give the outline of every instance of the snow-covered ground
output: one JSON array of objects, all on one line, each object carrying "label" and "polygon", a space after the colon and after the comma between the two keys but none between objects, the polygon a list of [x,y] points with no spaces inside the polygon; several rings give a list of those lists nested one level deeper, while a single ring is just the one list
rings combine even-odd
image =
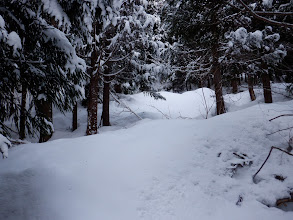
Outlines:
[{"label": "snow-covered ground", "polygon": [[[156,100],[144,94],[121,96],[121,100],[144,120],[140,120],[117,103],[111,101],[111,127],[99,129],[101,134],[85,137],[86,110],[79,108],[79,128],[74,132],[70,132],[71,115],[55,114],[54,122],[56,131],[52,141],[42,144],[32,143],[10,148],[8,159],[0,160],[0,219],[15,220],[32,220],[36,219],[47,220],[146,219],[179,219],[207,219],[228,220],[242,219],[293,220],[293,211],[286,212],[274,207],[277,199],[289,197],[293,187],[293,157],[275,150],[257,177],[257,183],[253,182],[252,177],[266,158],[271,146],[287,149],[291,130],[273,133],[283,128],[292,127],[293,117],[282,117],[270,122],[269,119],[281,114],[292,113],[293,101],[283,98],[279,91],[273,95],[274,104],[264,104],[260,89],[256,90],[257,100],[251,103],[248,92],[224,96],[229,113],[214,117],[215,107],[214,92],[206,88],[180,94],[174,94],[167,92],[160,92],[167,100]],[[253,164],[235,169],[236,164]],[[276,179],[276,175],[284,177],[284,182]],[[279,85],[274,90],[281,90]]]}]

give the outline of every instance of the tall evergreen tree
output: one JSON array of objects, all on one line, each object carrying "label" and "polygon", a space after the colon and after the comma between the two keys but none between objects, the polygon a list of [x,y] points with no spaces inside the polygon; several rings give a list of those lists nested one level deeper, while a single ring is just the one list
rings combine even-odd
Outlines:
[{"label": "tall evergreen tree", "polygon": [[[14,112],[14,119],[18,128],[19,113],[21,116],[21,138],[24,138],[24,124],[27,125],[27,132],[32,133],[37,128],[40,132],[40,141],[46,141],[53,131],[53,127],[51,114],[52,110],[51,106],[52,104],[63,111],[71,108],[75,98],[82,94],[81,85],[84,77],[85,65],[84,61],[78,57],[72,44],[64,33],[68,24],[64,13],[60,10],[60,22],[56,26],[53,18],[49,16],[53,8],[49,8],[46,1],[1,1],[0,11],[3,13],[1,18],[5,21],[4,25],[7,31],[13,33],[14,42],[7,45],[11,47],[18,47],[18,51],[11,54],[7,48],[5,41],[1,41],[1,50],[4,55],[4,59],[0,61],[2,69],[1,74],[3,75],[2,79],[10,82],[12,90],[22,93],[22,108],[18,100],[13,102],[17,107],[17,111]],[[9,69],[16,74],[14,78],[7,77]],[[32,102],[26,104],[26,98],[28,94],[31,98]],[[16,97],[11,90],[10,95]],[[32,109],[36,109],[36,114],[33,113]],[[51,7],[56,6],[52,3]],[[27,110],[26,105],[30,106]]]}]

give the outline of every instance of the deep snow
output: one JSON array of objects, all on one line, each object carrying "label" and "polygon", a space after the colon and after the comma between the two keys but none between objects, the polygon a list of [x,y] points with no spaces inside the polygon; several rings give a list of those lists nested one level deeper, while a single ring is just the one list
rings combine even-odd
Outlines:
[{"label": "deep snow", "polygon": [[[56,133],[52,137],[56,140],[41,144],[33,143],[10,148],[8,159],[0,160],[0,219],[27,220],[40,219],[44,220],[115,219],[232,219],[293,219],[293,212],[285,212],[274,207],[276,199],[288,197],[293,185],[292,167],[293,159],[281,152],[274,152],[266,165],[257,177],[258,183],[253,183],[252,177],[266,157],[271,146],[287,148],[291,130],[270,134],[280,129],[292,126],[293,117],[282,117],[271,122],[268,120],[278,115],[292,112],[293,101],[284,99],[281,95],[274,93],[274,101],[283,101],[264,105],[262,97],[257,89],[258,100],[250,102],[248,93],[244,92],[236,95],[226,95],[225,99],[229,112],[220,116],[212,117],[215,110],[213,92],[207,89],[202,89],[181,94],[161,93],[167,100],[155,100],[143,94],[121,96],[123,102],[144,119],[140,120],[125,110],[115,102],[111,102],[112,127],[100,129],[100,134],[87,137],[74,138],[85,133],[85,109],[79,109],[79,129],[73,133],[69,132],[70,124],[70,115],[63,117],[57,114],[54,120]],[[232,153],[247,155],[244,160],[253,161],[253,165],[233,170],[233,165],[244,162]],[[202,91],[204,91],[209,118],[205,121],[206,116]],[[282,175],[286,179],[282,182],[276,179],[274,175]],[[240,196],[244,201],[239,201]]]}]

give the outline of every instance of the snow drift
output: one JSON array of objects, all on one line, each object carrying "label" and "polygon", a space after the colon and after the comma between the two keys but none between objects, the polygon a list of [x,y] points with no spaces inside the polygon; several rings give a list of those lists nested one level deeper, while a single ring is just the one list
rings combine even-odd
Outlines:
[{"label": "snow drift", "polygon": [[[245,101],[238,105],[230,103],[230,109],[235,111],[205,120],[187,119],[177,118],[180,114],[195,118],[201,115],[191,103],[184,101],[192,92],[180,95],[161,93],[167,100],[158,102],[161,108],[172,99],[177,101],[169,104],[168,114],[177,119],[164,120],[160,119],[156,120],[144,119],[125,129],[121,129],[92,136],[72,139],[61,139],[41,144],[26,144],[11,149],[9,159],[0,161],[0,218],[11,220],[53,219],[57,220],[102,219],[223,219],[279,219],[292,219],[293,213],[283,211],[274,207],[277,199],[288,197],[293,185],[292,167],[293,159],[280,152],[275,152],[258,176],[258,184],[252,182],[252,176],[264,161],[271,146],[287,147],[288,132],[274,132],[291,124],[292,119],[282,118],[271,122],[267,120],[281,113],[291,112],[293,101],[289,101],[266,105],[261,103]],[[150,98],[139,94],[123,99],[130,105],[139,107],[139,112],[146,112],[144,99]],[[156,109],[150,107],[155,115],[163,117]],[[274,177],[279,174],[285,178],[283,182]],[[242,165],[244,161],[248,162],[246,166],[236,168],[238,163]],[[208,103],[213,103],[214,97],[208,96]]]}]

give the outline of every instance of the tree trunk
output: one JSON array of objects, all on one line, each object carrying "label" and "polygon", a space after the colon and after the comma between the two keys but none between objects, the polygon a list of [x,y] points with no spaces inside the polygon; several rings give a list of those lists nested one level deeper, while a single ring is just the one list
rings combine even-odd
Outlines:
[{"label": "tree trunk", "polygon": [[213,67],[214,76],[214,80],[215,88],[216,99],[217,115],[219,115],[225,113],[225,106],[222,91],[222,80],[220,68],[220,64],[218,64]]},{"label": "tree trunk", "polygon": [[[98,73],[99,69],[97,69],[97,65],[100,65],[97,63],[98,59],[98,54],[96,46],[96,42],[92,44],[91,63],[91,68],[89,69],[90,81],[89,87],[88,102],[88,106],[87,110],[88,114],[87,123],[87,129],[86,134],[89,135],[97,134],[98,132],[98,116],[97,118],[98,112],[98,97],[99,89],[98,87],[99,77]],[[92,35],[95,40],[96,32],[96,23],[94,23],[93,26],[93,30]]]},{"label": "tree trunk", "polygon": [[251,100],[252,101],[254,101],[256,98],[253,87],[254,81],[253,77],[249,74],[248,73],[247,79],[248,77],[247,81],[248,79],[248,87]]},{"label": "tree trunk", "polygon": [[208,75],[207,80],[207,86],[210,90],[211,89],[211,85],[210,78]]},{"label": "tree trunk", "polygon": [[91,135],[99,133],[98,132],[98,116],[97,118],[98,110],[98,75],[92,75],[90,81],[89,89],[88,106],[87,110],[88,112],[87,131],[87,135]]},{"label": "tree trunk", "polygon": [[266,63],[262,62],[261,65],[261,66],[263,70],[263,72],[261,76],[262,78],[263,87],[264,99],[265,103],[272,103],[272,97],[270,81],[270,77],[268,73],[268,67]]},{"label": "tree trunk", "polygon": [[[38,100],[36,103],[37,111],[37,115],[42,118],[43,118],[49,122],[53,123],[53,117],[52,106],[52,102],[50,102],[46,100]],[[40,134],[39,143],[46,142],[51,138],[53,134],[53,129],[52,131],[49,127],[50,126],[42,127],[41,125],[40,130]],[[51,130],[49,132],[47,129],[49,129]]]},{"label": "tree trunk", "polygon": [[212,40],[214,41],[211,50],[212,48],[212,61],[213,63],[212,68],[212,72],[214,76],[214,83],[215,87],[216,101],[217,115],[219,115],[225,113],[225,106],[222,91],[222,83],[221,66],[219,62],[219,30],[217,26],[218,19],[217,15],[219,8],[218,8],[212,16],[212,23],[216,23],[212,25]]},{"label": "tree trunk", "polygon": [[19,137],[21,140],[25,139],[26,135],[25,134],[25,130],[26,114],[26,104],[27,90],[25,86],[23,84],[22,88],[22,92],[21,105],[20,114],[19,131]]},{"label": "tree trunk", "polygon": [[235,94],[238,92],[238,80],[235,76],[234,79],[233,77],[231,81],[232,87],[232,93]]},{"label": "tree trunk", "polygon": [[198,80],[198,88],[202,88],[203,87],[202,84],[202,79],[200,77]]},{"label": "tree trunk", "polygon": [[263,74],[262,75],[263,89],[264,95],[264,99],[265,103],[270,103],[274,102],[272,100],[272,94],[271,89],[270,78],[269,74],[265,73]]},{"label": "tree trunk", "polygon": [[91,69],[89,70],[90,74],[89,94],[88,95],[88,106],[87,110],[88,114],[87,123],[87,129],[86,134],[89,135],[97,134],[98,132],[98,116],[97,118],[98,112],[98,96],[99,90],[98,86],[99,78],[98,72],[96,65],[98,57],[98,55],[95,46],[94,47],[91,57]]},{"label": "tree trunk", "polygon": [[76,130],[78,126],[77,125],[77,104],[75,104],[73,108],[73,112],[72,127],[72,131]]},{"label": "tree trunk", "polygon": [[109,77],[105,76],[104,78],[105,82],[104,81],[103,96],[103,111],[102,116],[103,126],[110,126],[110,116],[109,112],[110,96],[110,88]]},{"label": "tree trunk", "polygon": [[11,91],[13,91],[10,95],[10,106],[9,113],[11,117],[15,112],[15,108],[14,107],[15,103],[14,96],[14,89]]},{"label": "tree trunk", "polygon": [[214,77],[214,83],[215,89],[216,101],[217,115],[219,115],[225,113],[225,106],[222,91],[222,80],[221,71],[221,67],[218,61],[218,48],[219,46],[217,42],[216,44],[214,44],[212,49],[213,63],[212,70]]}]

